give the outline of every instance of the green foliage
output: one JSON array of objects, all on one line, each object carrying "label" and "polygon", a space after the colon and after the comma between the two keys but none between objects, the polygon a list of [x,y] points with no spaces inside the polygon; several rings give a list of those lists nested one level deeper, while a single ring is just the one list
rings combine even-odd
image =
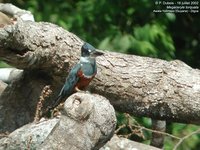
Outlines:
[{"label": "green foliage", "polygon": [[[170,136],[165,135],[165,142],[164,149],[167,150],[172,150],[177,143],[180,141],[177,138],[183,138],[186,136],[189,136],[183,140],[182,141],[178,147],[177,150],[197,150],[199,146],[200,132],[196,132],[199,131],[199,126],[188,124],[175,123],[171,123],[167,125],[167,132],[176,137],[178,137],[174,138]],[[151,126],[151,121],[149,118],[141,117],[143,118],[134,117],[124,114],[117,112],[117,121],[118,119],[117,128],[117,133],[118,135],[126,137],[126,135],[130,135],[129,138],[135,141],[142,142],[148,144],[150,143],[151,135],[151,133],[148,129],[147,131],[148,127],[150,130]],[[131,127],[132,130],[130,130],[130,125]],[[143,130],[140,129],[143,128]]]},{"label": "green foliage", "polygon": [[[197,131],[199,128],[199,126],[189,124],[189,125],[186,124],[174,123],[170,125],[168,125],[168,132],[170,132],[175,136],[182,138],[190,134],[191,134],[189,137],[182,141],[182,143],[178,146],[177,150],[198,150],[199,146],[200,133],[198,131],[197,133],[194,131]],[[165,140],[165,144],[166,143],[164,148],[165,150],[169,150],[173,149],[176,144],[177,144],[178,140],[173,139],[169,137],[168,136]],[[190,133],[194,132],[193,134]]]},{"label": "green foliage", "polygon": [[[151,120],[148,118],[142,117],[144,118],[139,118],[131,116],[128,114],[124,114],[117,112],[116,111],[117,120],[118,120],[117,124],[117,128],[116,130],[118,135],[128,138],[132,140],[140,142],[147,143],[149,144],[149,140],[151,135],[151,133],[145,130],[141,130],[142,127],[144,127],[150,128],[151,124]],[[141,125],[142,123],[142,126]]]},{"label": "green foliage", "polygon": [[165,26],[162,26],[158,24],[146,24],[145,26],[141,27],[135,27],[133,31],[132,35],[127,33],[119,33],[116,35],[112,36],[108,36],[99,44],[99,48],[101,49],[105,49],[107,48],[111,50],[117,50],[121,52],[140,55],[153,57],[157,57],[170,60],[171,59],[175,57],[174,54],[175,50],[171,36],[165,31]]},{"label": "green foliage", "polygon": [[194,14],[155,13],[152,10],[157,8],[153,1],[143,0],[127,0],[123,1],[117,0],[114,2],[110,0],[103,0],[99,1],[95,0],[85,0],[87,1],[79,0],[75,1],[69,0],[66,1],[62,0],[45,0],[47,1],[31,0],[27,1],[23,0],[18,0],[14,1],[8,0],[4,0],[4,2],[10,2],[22,8],[30,10],[34,14],[36,21],[48,21],[59,25],[74,33],[86,41],[99,48],[113,50],[126,53],[160,58],[169,60],[177,58],[185,61],[194,67],[200,67],[200,38],[199,34],[200,30],[200,20],[198,19],[198,15]]},{"label": "green foliage", "polygon": [[11,67],[11,66],[4,62],[0,60],[0,68],[7,68]]},{"label": "green foliage", "polygon": [[[175,59],[183,60],[190,65],[194,67],[200,67],[200,35],[199,37],[200,29],[200,20],[198,14],[192,14],[156,13],[158,14],[153,13],[153,9],[155,9],[154,1],[142,0],[117,0],[113,1],[109,0],[103,0],[99,1],[95,0],[79,0],[75,1],[71,0],[48,0],[44,1],[36,0],[18,0],[14,1],[8,0],[4,0],[4,2],[10,2],[21,8],[29,10],[34,14],[36,21],[48,21],[57,24],[81,37],[84,40],[99,48],[126,53],[152,57],[156,57],[168,60]],[[168,132],[178,136],[186,135],[198,128],[190,125],[173,124],[168,127]],[[197,149],[200,144],[200,135],[197,134],[184,141],[178,149]],[[165,147],[165,149],[172,149],[177,140],[167,137]],[[143,118],[135,118],[137,121],[147,127],[150,127],[149,119]],[[118,114],[118,126],[126,121],[123,115]],[[148,132],[144,132],[147,139],[150,139],[150,135]],[[123,129],[123,133],[130,133],[129,129]],[[136,139],[138,137],[130,137]]]},{"label": "green foliage", "polygon": [[[174,54],[175,50],[172,38],[169,33],[165,24],[155,17],[152,12],[153,2],[148,2],[145,0],[138,0],[134,2],[130,0],[122,1],[118,0],[114,3],[110,0],[94,1],[90,0],[84,1],[79,0],[78,2],[70,1],[66,2],[61,0],[51,1],[50,0],[44,1],[21,1],[15,4],[21,7],[30,10],[34,14],[37,21],[49,21],[57,24],[71,31],[76,34],[83,39],[102,49],[117,50],[120,52],[140,55],[153,57],[157,57],[170,60],[176,56]],[[166,15],[163,20],[167,20],[172,21],[172,15]],[[149,16],[144,16],[145,12],[151,15]]]}]

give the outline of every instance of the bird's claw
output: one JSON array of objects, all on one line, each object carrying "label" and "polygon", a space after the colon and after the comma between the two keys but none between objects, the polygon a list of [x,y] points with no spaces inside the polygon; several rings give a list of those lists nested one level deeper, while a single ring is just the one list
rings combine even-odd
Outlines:
[{"label": "bird's claw", "polygon": [[85,93],[91,93],[89,91],[85,91],[81,90],[77,87],[75,89],[76,92]]},{"label": "bird's claw", "polygon": [[81,92],[83,90],[81,90],[77,87],[75,87],[75,91],[77,92]]}]

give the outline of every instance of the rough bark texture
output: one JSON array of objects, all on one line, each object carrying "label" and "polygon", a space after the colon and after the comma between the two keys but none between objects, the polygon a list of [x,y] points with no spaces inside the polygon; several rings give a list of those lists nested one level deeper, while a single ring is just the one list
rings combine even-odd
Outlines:
[{"label": "rough bark texture", "polygon": [[[3,85],[2,89],[6,88],[0,98],[0,132],[12,131],[25,124],[33,121],[36,105],[42,90],[46,85],[50,85],[53,92],[49,99],[45,100],[44,109],[58,93],[70,69],[78,60],[80,56],[80,51],[83,41],[73,34],[53,24],[41,22],[37,23],[29,21],[22,21],[19,19],[15,22],[3,24],[3,28],[0,28],[0,58],[19,69],[25,70],[7,86]],[[98,67],[98,73],[90,86],[91,91],[98,93],[108,98],[116,110],[129,113],[138,116],[147,116],[156,119],[172,120],[180,122],[199,123],[200,113],[200,71],[193,69],[180,61],[175,61],[169,62],[157,59],[107,52],[97,59]],[[67,102],[66,109],[60,119],[55,119],[53,123],[48,121],[37,124],[28,125],[11,133],[8,138],[1,139],[0,149],[16,149],[16,145],[21,149],[29,149],[31,145],[36,147],[40,146],[41,149],[50,149],[66,148],[82,149],[83,145],[87,149],[96,149],[102,146],[111,136],[116,122],[114,116],[108,117],[108,112],[115,111],[109,106],[104,108],[102,102],[99,103],[98,99],[105,99],[96,95],[94,100],[80,95],[72,100]],[[34,20],[32,15],[28,12],[24,11],[10,5],[0,4],[0,11],[15,17],[25,20]],[[114,137],[104,149],[122,149],[135,148],[134,143],[126,139],[121,139]],[[138,144],[137,149],[152,149],[154,148]],[[44,140],[44,145],[40,145]],[[81,101],[82,98],[87,100]],[[94,103],[97,99],[98,103]],[[27,13],[29,17],[26,18]],[[74,109],[69,108],[74,107]]]},{"label": "rough bark texture", "polygon": [[98,95],[94,95],[83,93],[77,93],[69,97],[65,102],[64,109],[60,118],[58,119],[53,119],[46,121],[42,121],[37,124],[33,123],[24,126],[16,130],[7,137],[0,140],[0,149],[8,150],[15,149],[30,149],[53,150],[51,149],[68,150],[72,149],[75,150],[87,150],[98,149],[104,145],[113,135],[115,128],[116,124],[116,120],[114,108],[110,104],[108,100],[103,97]]},{"label": "rough bark texture", "polygon": [[118,136],[114,135],[110,141],[104,146],[99,150],[161,150],[161,149],[154,147],[150,146],[140,143],[129,140],[125,138],[119,138]]},{"label": "rough bark texture", "polygon": [[[98,93],[108,98],[116,110],[129,113],[138,116],[145,116],[157,119],[171,120],[181,122],[199,123],[200,113],[200,71],[190,67],[178,60],[169,62],[163,60],[109,52],[105,52],[104,56],[97,58],[98,68],[98,74],[89,87],[93,92]],[[77,62],[80,55],[80,49],[83,43],[78,37],[62,28],[52,24],[40,22],[41,23],[19,21],[14,25],[10,25],[0,29],[0,57],[12,65],[24,70],[23,77],[7,88],[1,97],[0,107],[0,116],[8,116],[0,120],[0,129],[8,128],[12,130],[32,120],[33,118],[36,102],[43,87],[47,84],[52,85],[53,94],[51,98],[54,98],[58,93],[71,67]]]},{"label": "rough bark texture", "polygon": [[45,120],[38,123],[39,124],[32,123],[25,125],[8,135],[8,137],[3,137],[5,138],[0,139],[0,150],[11,150],[34,149],[38,148],[41,144],[47,137],[56,125],[58,124],[59,120],[60,119],[55,118],[50,120]]},{"label": "rough bark texture", "polygon": [[[165,135],[160,133],[154,132],[152,132],[151,142],[150,145],[160,148],[163,148],[164,144],[164,141]],[[152,130],[162,132],[166,132],[166,121],[162,120],[153,120],[152,118]]]},{"label": "rough bark texture", "polygon": [[[145,116],[157,119],[163,119],[181,122],[199,123],[200,113],[200,71],[196,69],[193,69],[182,62],[177,60],[169,62],[158,59],[116,53],[106,52],[105,55],[97,59],[98,67],[98,73],[90,87],[92,91],[103,95],[109,99],[114,106],[116,110],[133,114],[137,116]],[[63,83],[71,67],[77,62],[80,55],[80,48],[83,43],[78,37],[55,25],[48,23],[43,23],[25,22],[19,21],[16,25],[8,26],[4,28],[0,29],[0,57],[12,65],[25,70],[23,78],[17,83],[13,84],[9,90],[4,94],[6,98],[2,97],[4,105],[11,100],[16,99],[23,101],[27,100],[24,105],[29,105],[32,111],[35,107],[35,102],[43,86],[46,84],[51,84],[55,95],[57,94],[59,88]],[[32,90],[28,92],[22,92],[23,88]],[[17,89],[12,89],[17,85]],[[11,95],[16,95],[13,99]],[[15,94],[10,94],[10,92],[14,92]],[[3,116],[1,109],[0,114]],[[34,103],[31,105],[26,103]],[[30,119],[33,115],[29,115]],[[30,100],[26,99],[29,96]]]}]

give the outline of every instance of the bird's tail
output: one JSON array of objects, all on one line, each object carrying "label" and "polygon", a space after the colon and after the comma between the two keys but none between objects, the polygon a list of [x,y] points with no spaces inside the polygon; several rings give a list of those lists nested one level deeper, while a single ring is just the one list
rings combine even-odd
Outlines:
[{"label": "bird's tail", "polygon": [[63,97],[61,96],[63,95],[58,95],[56,99],[54,100],[52,105],[48,107],[48,110],[51,110],[57,107],[61,102]]}]

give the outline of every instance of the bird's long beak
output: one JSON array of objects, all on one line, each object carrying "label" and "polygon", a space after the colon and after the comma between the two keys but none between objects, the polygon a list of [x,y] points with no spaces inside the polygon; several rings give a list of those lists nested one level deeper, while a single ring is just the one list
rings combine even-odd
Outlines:
[{"label": "bird's long beak", "polygon": [[104,54],[103,52],[96,50],[94,51],[93,51],[91,55],[94,57],[100,56]]}]

